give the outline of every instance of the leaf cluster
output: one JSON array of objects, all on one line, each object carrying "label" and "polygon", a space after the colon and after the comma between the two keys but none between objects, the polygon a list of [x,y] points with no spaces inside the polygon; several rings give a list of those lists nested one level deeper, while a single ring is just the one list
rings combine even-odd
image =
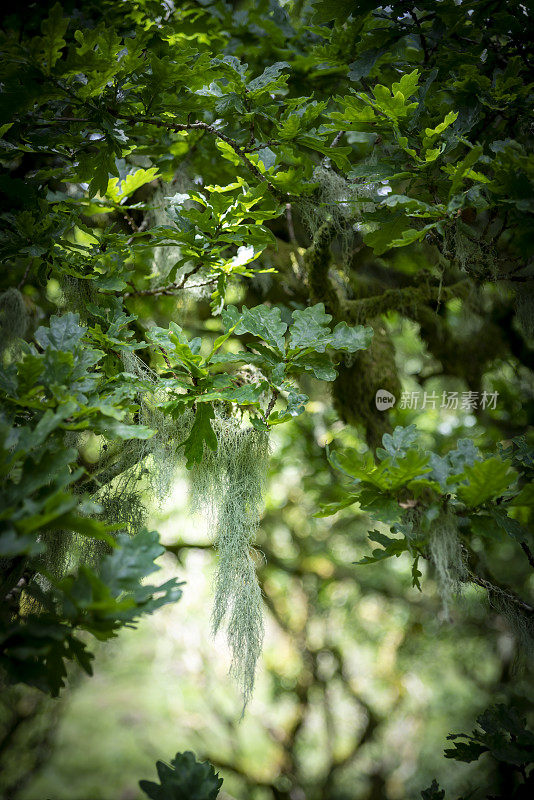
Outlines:
[{"label": "leaf cluster", "polygon": [[[414,584],[420,588],[417,567],[419,557],[428,555],[428,542],[438,521],[446,511],[454,516],[463,541],[467,548],[474,537],[491,540],[508,536],[524,548],[530,545],[530,532],[514,517],[514,510],[519,508],[532,509],[532,483],[524,483],[524,472],[515,470],[506,454],[483,456],[471,439],[459,439],[456,447],[443,456],[420,447],[416,425],[403,428],[399,426],[392,433],[383,435],[383,447],[376,449],[376,461],[369,450],[363,457],[351,450],[330,453],[330,464],[350,479],[344,497],[338,501],[324,506],[317,516],[329,516],[356,503],[374,521],[389,527],[389,535],[375,530],[369,532],[369,540],[382,545],[357,563],[367,565],[408,551],[414,559],[413,572]],[[531,453],[523,440],[523,448]]]}]

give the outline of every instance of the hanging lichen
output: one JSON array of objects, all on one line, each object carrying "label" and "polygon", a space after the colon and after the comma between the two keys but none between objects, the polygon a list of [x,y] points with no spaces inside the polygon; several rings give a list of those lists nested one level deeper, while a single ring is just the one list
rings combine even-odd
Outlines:
[{"label": "hanging lichen", "polygon": [[22,338],[26,331],[28,323],[28,315],[23,297],[18,289],[10,288],[0,295],[0,359],[9,346],[10,346],[18,339]]},{"label": "hanging lichen", "polygon": [[521,601],[496,587],[489,588],[488,583],[488,599],[491,607],[505,618],[512,632],[516,638],[520,646],[522,651],[529,660],[534,656],[534,621],[531,609],[527,609]]},{"label": "hanging lichen", "polygon": [[430,534],[429,545],[429,552],[436,571],[438,588],[442,599],[444,612],[448,616],[450,603],[453,597],[460,594],[462,584],[467,580],[467,573],[463,551],[458,535],[456,519],[452,513],[443,511],[433,524]]},{"label": "hanging lichen", "polygon": [[87,322],[90,315],[88,308],[89,304],[98,304],[100,301],[98,292],[92,280],[75,277],[65,274],[61,274],[60,279],[61,290],[63,294],[66,308],[75,308],[82,321]]},{"label": "hanging lichen", "polygon": [[[212,619],[212,628],[215,635],[224,624],[232,656],[231,671],[241,689],[244,709],[253,692],[256,666],[262,647],[264,632],[260,586],[257,579],[253,546],[262,510],[268,462],[269,443],[267,434],[246,426],[225,406],[217,409],[213,425],[217,440],[217,451],[206,449],[202,462],[191,470],[192,508],[206,514],[218,558]],[[83,493],[88,486],[93,499],[101,508],[99,515],[102,520],[121,525],[121,529],[133,535],[146,521],[148,512],[143,499],[147,492],[161,504],[171,488],[179,455],[179,445],[187,438],[194,420],[194,410],[185,410],[177,419],[163,413],[159,408],[168,398],[166,392],[158,387],[157,374],[133,352],[125,351],[121,355],[124,371],[135,379],[138,386],[136,422],[155,431],[153,437],[117,442],[102,441],[99,461],[93,474],[74,489]],[[80,563],[97,564],[109,547],[105,544],[65,530],[47,533],[43,567],[55,577],[60,577]],[[237,377],[245,383],[258,376],[243,369]],[[66,446],[80,444],[73,434],[67,433]]]},{"label": "hanging lichen", "polygon": [[534,280],[527,281],[519,285],[516,289],[516,309],[517,319],[523,333],[529,339],[534,339]]},{"label": "hanging lichen", "polygon": [[148,513],[143,502],[143,495],[148,485],[152,496],[160,506],[169,493],[175,472],[177,447],[191,425],[191,413],[186,411],[177,421],[159,410],[159,405],[168,399],[166,394],[157,387],[157,374],[133,352],[125,351],[121,357],[126,372],[136,377],[141,387],[138,396],[139,409],[137,415],[139,424],[154,430],[155,434],[149,439],[133,439],[123,444],[119,453],[102,451],[102,464],[98,476],[103,489],[96,494],[96,499],[103,507],[102,517],[110,522],[124,524],[126,530],[133,535],[144,523]]},{"label": "hanging lichen", "polygon": [[[312,177],[313,182],[318,184],[315,193],[309,197],[304,197],[299,200],[297,206],[300,215],[311,236],[314,237],[318,230],[327,220],[333,225],[341,252],[341,262],[346,264],[355,232],[354,225],[361,211],[374,211],[377,188],[376,184],[365,184],[349,182],[330,167],[322,165],[315,168]],[[361,202],[364,198],[369,202]]]},{"label": "hanging lichen", "polygon": [[253,547],[262,508],[268,461],[269,444],[267,434],[245,427],[235,418],[219,413],[213,423],[218,445],[217,452],[207,451],[201,464],[192,470],[192,507],[206,514],[219,558],[215,582],[215,594],[212,627],[215,634],[226,621],[227,636],[232,655],[231,671],[241,687],[244,709],[253,692],[257,659],[261,652],[264,632],[261,602],[261,591],[256,576]]},{"label": "hanging lichen", "polygon": [[458,219],[457,224],[446,227],[444,234],[444,255],[455,263],[466,273],[471,276],[480,278],[485,277],[493,277],[498,271],[500,259],[493,241],[482,238],[475,230]]}]

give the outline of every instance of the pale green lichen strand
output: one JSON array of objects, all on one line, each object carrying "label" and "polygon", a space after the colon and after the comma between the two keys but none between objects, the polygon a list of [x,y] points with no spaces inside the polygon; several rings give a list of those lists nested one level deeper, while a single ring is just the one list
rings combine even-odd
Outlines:
[{"label": "pale green lichen strand", "polygon": [[192,470],[192,504],[195,510],[202,510],[207,516],[219,557],[215,581],[215,592],[212,625],[214,634],[226,623],[227,637],[232,656],[231,672],[239,684],[242,692],[244,710],[253,692],[256,666],[262,647],[264,632],[261,595],[255,569],[253,543],[255,539],[262,509],[267,470],[269,446],[267,435],[250,428],[246,429],[234,418],[219,414],[213,422],[218,444],[217,452],[207,451],[201,464]]},{"label": "pale green lichen strand", "polygon": [[429,544],[430,556],[435,567],[436,571],[438,588],[442,599],[444,611],[448,617],[450,603],[453,597],[460,594],[462,584],[467,580],[467,573],[463,551],[458,535],[456,520],[453,514],[444,511],[438,518],[434,524],[431,532]]}]

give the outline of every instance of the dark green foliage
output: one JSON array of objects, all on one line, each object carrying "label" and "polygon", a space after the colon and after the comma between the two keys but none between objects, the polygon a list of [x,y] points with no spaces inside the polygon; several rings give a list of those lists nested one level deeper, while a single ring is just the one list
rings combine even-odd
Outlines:
[{"label": "dark green foliage", "polygon": [[521,770],[525,770],[534,760],[534,735],[526,726],[526,722],[515,709],[499,705],[490,708],[477,718],[479,728],[474,730],[471,735],[463,734],[450,734],[447,738],[454,742],[453,748],[445,750],[446,757],[460,761],[468,762],[477,759],[484,752],[488,752],[496,759],[513,765]]},{"label": "dark green foliage", "polygon": [[153,561],[164,552],[156,533],[143,530],[133,538],[119,537],[116,549],[103,559],[98,571],[82,565],[76,575],[69,575],[59,580],[50,577],[48,590],[43,590],[41,582],[35,580],[26,587],[27,598],[34,599],[41,608],[40,613],[26,613],[20,621],[14,621],[2,627],[0,664],[11,681],[22,681],[57,696],[65,681],[67,660],[77,661],[88,674],[92,674],[91,661],[93,657],[79,634],[85,630],[101,641],[114,636],[122,626],[132,627],[141,615],[153,612],[165,604],[178,601],[182,593],[178,582],[172,579],[158,586],[141,583],[142,579],[160,568]]},{"label": "dark green foliage", "polygon": [[[478,728],[470,734],[450,734],[447,738],[454,742],[454,748],[445,750],[446,758],[469,763],[478,760],[484,753],[488,753],[494,759],[510,766],[515,776],[506,788],[505,794],[497,796],[492,792],[493,787],[488,787],[490,794],[484,793],[488,800],[525,800],[530,797],[534,788],[534,734],[527,727],[526,722],[515,708],[508,708],[503,705],[497,705],[489,708],[477,718]],[[445,794],[435,779],[429,788],[421,792],[422,800],[444,800]]]},{"label": "dark green foliage", "polygon": [[428,789],[422,791],[421,796],[422,800],[444,800],[445,796],[445,791],[440,788],[436,780],[434,779],[431,785]]},{"label": "dark green foliage", "polygon": [[169,765],[159,760],[156,765],[160,781],[160,785],[143,779],[139,784],[144,793],[152,800],[215,800],[223,781],[208,762],[198,762],[192,752],[177,753]]},{"label": "dark green foliage", "polygon": [[[325,505],[318,516],[329,516],[358,502],[374,523],[381,522],[390,527],[390,536],[370,529],[369,539],[383,546],[361,560],[357,564],[370,564],[408,552],[413,559],[413,584],[420,588],[417,566],[420,557],[429,558],[436,570],[438,582],[446,610],[450,597],[460,592],[462,584],[470,581],[486,589],[491,600],[512,616],[512,625],[521,629],[526,643],[533,638],[532,610],[528,604],[473,572],[475,559],[471,544],[480,536],[484,538],[511,537],[531,560],[531,532],[513,516],[515,506],[532,505],[531,483],[522,483],[521,476],[512,466],[513,460],[520,464],[514,446],[496,456],[483,456],[470,439],[460,439],[456,448],[443,456],[419,447],[415,425],[406,428],[396,427],[392,434],[383,434],[383,447],[376,450],[377,464],[369,451],[364,458],[351,451],[331,453],[330,464],[352,479],[345,495],[338,503]],[[519,446],[530,456],[530,450],[518,439]]]}]

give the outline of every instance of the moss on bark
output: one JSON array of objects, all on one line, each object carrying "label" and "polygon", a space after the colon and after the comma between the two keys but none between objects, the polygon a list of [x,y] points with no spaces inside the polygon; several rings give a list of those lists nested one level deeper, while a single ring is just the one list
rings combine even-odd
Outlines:
[{"label": "moss on bark", "polygon": [[378,410],[376,406],[375,397],[378,389],[386,389],[398,398],[401,391],[401,387],[395,362],[394,346],[383,324],[379,320],[371,324],[375,332],[371,345],[367,350],[360,351],[351,360],[350,364],[340,365],[337,378],[333,385],[334,404],[339,415],[345,422],[355,425],[361,425],[365,427],[367,443],[373,448],[381,444],[383,433],[392,431],[387,412]]}]

